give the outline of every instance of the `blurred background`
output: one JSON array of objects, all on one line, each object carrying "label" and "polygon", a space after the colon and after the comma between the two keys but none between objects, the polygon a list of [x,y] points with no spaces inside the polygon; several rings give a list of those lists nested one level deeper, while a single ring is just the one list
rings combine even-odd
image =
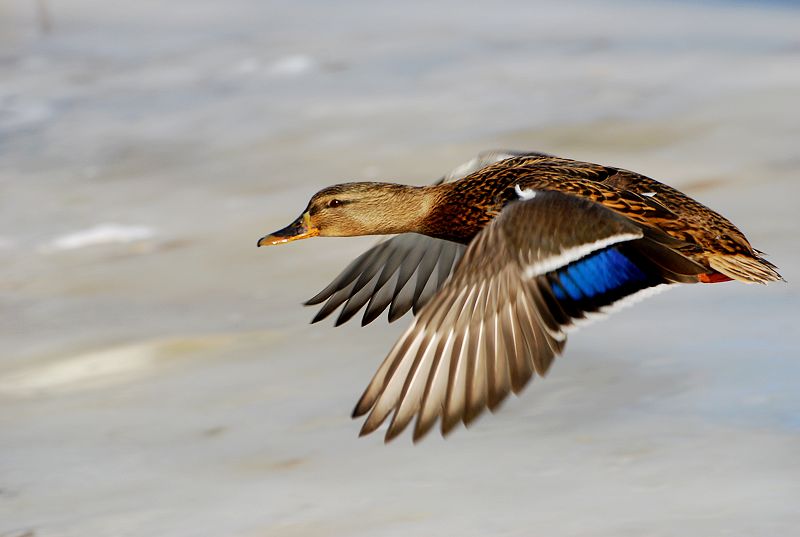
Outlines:
[{"label": "blurred background", "polygon": [[[396,535],[795,536],[800,519],[800,346],[795,333],[800,316],[799,277],[800,7],[793,2],[543,1],[529,2],[176,1],[0,0],[0,536],[392,536]],[[529,149],[636,170],[680,188],[729,217],[778,265],[789,284],[685,286],[573,334],[564,357],[501,412],[443,440],[434,434],[415,447],[406,436],[385,447],[379,434],[358,440],[351,407],[409,318],[389,326],[383,318],[367,328],[308,323],[314,312],[300,305],[376,239],[318,239],[257,251],[256,239],[294,220],[315,190],[338,181],[378,179],[418,184],[430,182],[483,149]]]}]

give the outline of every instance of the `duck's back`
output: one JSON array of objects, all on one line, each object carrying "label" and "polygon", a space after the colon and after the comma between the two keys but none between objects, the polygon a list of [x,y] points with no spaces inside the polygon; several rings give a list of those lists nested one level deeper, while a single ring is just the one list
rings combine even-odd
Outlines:
[{"label": "duck's back", "polygon": [[767,282],[781,279],[774,266],[762,258],[737,227],[723,216],[674,188],[641,174],[618,168],[548,156],[522,156],[502,160],[449,185],[443,185],[458,202],[451,200],[443,204],[443,215],[450,223],[448,229],[463,238],[483,226],[501,210],[503,205],[513,199],[514,188],[558,191],[589,199],[610,208],[639,223],[662,230],[685,244],[680,248],[682,252],[725,277],[711,278],[707,281],[723,281],[730,278],[748,282]]}]

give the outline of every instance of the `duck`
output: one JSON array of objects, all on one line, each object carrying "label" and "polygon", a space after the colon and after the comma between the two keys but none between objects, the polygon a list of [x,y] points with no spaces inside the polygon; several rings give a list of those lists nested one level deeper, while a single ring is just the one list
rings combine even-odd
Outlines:
[{"label": "duck", "polygon": [[519,394],[535,376],[545,377],[555,357],[563,353],[568,333],[580,325],[640,299],[679,284],[710,284],[734,281],[765,284],[783,279],[774,265],[725,217],[668,185],[630,170],[563,158],[537,151],[486,151],[429,185],[417,186],[383,182],[350,182],[327,187],[314,194],[299,217],[286,227],[258,239],[258,246],[280,245],[310,237],[390,236],[358,257],[305,305],[322,305],[312,323],[325,319],[341,307],[336,327],[363,310],[362,325],[370,324],[387,309],[390,323],[412,310],[413,320],[382,362],[352,411],[353,418],[363,418],[360,436],[372,433],[388,421],[384,438],[387,443],[398,436],[414,421],[412,440],[417,443],[439,422],[444,437],[462,423],[469,427],[486,409],[495,413],[510,394]]}]

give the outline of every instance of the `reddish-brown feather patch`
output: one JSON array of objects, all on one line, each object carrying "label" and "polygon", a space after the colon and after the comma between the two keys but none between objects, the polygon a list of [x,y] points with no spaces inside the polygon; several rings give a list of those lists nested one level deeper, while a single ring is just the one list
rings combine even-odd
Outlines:
[{"label": "reddish-brown feather patch", "polygon": [[704,283],[719,283],[723,282],[732,281],[732,278],[720,273],[707,273],[698,275],[699,282]]}]

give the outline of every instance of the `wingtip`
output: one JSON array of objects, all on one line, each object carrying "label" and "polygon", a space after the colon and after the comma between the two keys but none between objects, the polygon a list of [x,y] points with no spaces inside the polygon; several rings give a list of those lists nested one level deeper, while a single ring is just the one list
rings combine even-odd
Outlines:
[{"label": "wingtip", "polygon": [[301,304],[304,306],[314,306],[319,304],[323,302],[327,297],[324,296],[320,293],[308,299]]},{"label": "wingtip", "polygon": [[351,418],[355,419],[365,415],[369,408],[364,402],[364,397],[362,394],[362,397],[356,404],[351,414]]},{"label": "wingtip", "polygon": [[312,319],[309,324],[315,324],[321,321],[327,317],[327,314],[323,314],[323,311],[319,311]]},{"label": "wingtip", "polygon": [[351,298],[345,305],[341,310],[340,313],[335,322],[334,325],[336,327],[340,326],[351,320],[359,310],[360,306],[355,307],[351,307]]},{"label": "wingtip", "polygon": [[407,311],[407,309],[404,310],[400,308],[395,306],[395,302],[393,302],[389,309],[388,315],[388,319],[389,323],[395,322],[399,319],[404,316]]},{"label": "wingtip", "polygon": [[372,312],[368,308],[362,317],[361,322],[362,327],[366,326],[376,320],[380,315],[381,311]]},{"label": "wingtip", "polygon": [[443,438],[447,438],[461,421],[457,415],[449,419],[445,416],[443,416],[441,422],[441,426],[440,430]]},{"label": "wingtip", "polygon": [[487,403],[487,408],[491,413],[495,413],[501,409],[506,398],[508,393],[500,395],[492,395],[489,399]]},{"label": "wingtip", "polygon": [[483,413],[486,408],[485,406],[481,406],[476,408],[468,408],[466,412],[463,417],[463,422],[465,427],[469,428]]},{"label": "wingtip", "polygon": [[364,423],[359,433],[359,437],[362,437],[372,433],[380,427],[382,421],[372,420],[368,418]]},{"label": "wingtip", "polygon": [[426,423],[422,423],[419,418],[418,418],[413,431],[412,441],[415,445],[423,439],[430,431],[436,423],[436,418],[430,420]]},{"label": "wingtip", "polygon": [[384,437],[384,444],[387,444],[393,440],[402,433],[403,428],[395,427],[393,422],[388,429]]}]

